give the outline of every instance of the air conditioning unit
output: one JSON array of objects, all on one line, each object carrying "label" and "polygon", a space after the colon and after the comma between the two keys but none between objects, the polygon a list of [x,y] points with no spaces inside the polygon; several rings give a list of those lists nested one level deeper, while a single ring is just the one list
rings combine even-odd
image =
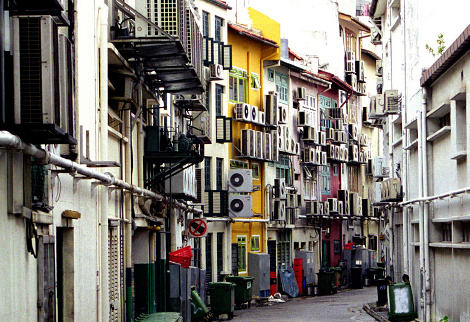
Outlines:
[{"label": "air conditioning unit", "polygon": [[308,126],[304,126],[303,129],[303,135],[302,139],[305,141],[308,141],[318,144],[318,133],[315,128]]},{"label": "air conditioning unit", "polygon": [[315,153],[316,150],[313,148],[308,147],[304,149],[304,162],[307,163],[315,163],[316,154]]},{"label": "air conditioning unit", "polygon": [[378,94],[376,97],[376,103],[375,118],[381,118],[385,116],[385,111],[384,113],[385,105],[385,101],[384,94]]},{"label": "air conditioning unit", "polygon": [[196,179],[196,170],[195,166],[191,166],[173,176],[172,175],[171,186],[170,184],[170,180],[165,180],[165,192],[169,194],[170,192],[176,198],[188,200],[196,200],[198,195]]},{"label": "air conditioning unit", "polygon": [[327,128],[326,131],[326,139],[329,140],[334,140],[335,138],[335,130],[332,128]]},{"label": "air conditioning unit", "polygon": [[343,208],[343,213],[344,215],[348,215],[350,214],[350,210],[349,205],[350,204],[349,197],[349,191],[347,190],[338,190],[337,200],[342,201],[344,209]]},{"label": "air conditioning unit", "polygon": [[255,135],[255,131],[250,129],[242,129],[241,132],[241,142],[240,142],[242,155],[248,157],[255,157],[256,153],[255,152],[256,140]]},{"label": "air conditioning unit", "polygon": [[323,204],[323,215],[329,215],[330,211],[329,203],[328,201],[324,201]]},{"label": "air conditioning unit", "polygon": [[268,160],[272,160],[272,149],[273,145],[272,140],[272,135],[269,133],[264,133],[264,159]]},{"label": "air conditioning unit", "polygon": [[287,198],[286,207],[289,208],[296,208],[297,206],[297,194],[293,194],[289,193],[288,195],[287,193]]},{"label": "air conditioning unit", "polygon": [[175,96],[174,94],[174,99],[176,102],[183,101],[193,102],[196,101],[202,101],[202,95],[198,94],[176,94]]},{"label": "air conditioning unit", "polygon": [[278,151],[284,152],[286,150],[286,146],[284,130],[285,127],[283,126],[279,126],[277,130],[278,140]]},{"label": "air conditioning unit", "polygon": [[250,112],[250,121],[254,123],[258,123],[258,113],[259,111],[257,106],[251,105]]},{"label": "air conditioning unit", "polygon": [[246,218],[253,217],[252,204],[252,195],[229,194],[228,200],[229,216],[232,217],[237,217]]},{"label": "air conditioning unit", "polygon": [[[343,121],[342,119],[336,119],[334,122],[334,129],[337,130],[343,130],[344,126]],[[342,116],[342,113],[341,114]]]},{"label": "air conditioning unit", "polygon": [[402,192],[401,179],[399,178],[391,178],[386,181],[390,182],[388,184],[388,198],[391,200],[395,201],[402,198]]},{"label": "air conditioning unit", "polygon": [[349,160],[349,150],[347,145],[343,145],[343,152],[341,161],[346,162],[350,161]]},{"label": "air conditioning unit", "polygon": [[387,114],[396,114],[400,113],[401,109],[401,95],[398,94],[398,90],[386,90],[384,96],[385,101],[384,106],[384,113]]},{"label": "air conditioning unit", "polygon": [[359,133],[357,125],[352,123],[348,125],[349,139],[357,142],[359,138]]},{"label": "air conditioning unit", "polygon": [[383,75],[383,73],[382,60],[376,60],[376,76],[382,77]]},{"label": "air conditioning unit", "polygon": [[314,125],[312,121],[312,113],[309,111],[300,111],[299,113],[298,122],[298,126],[312,126]]},{"label": "air conditioning unit", "polygon": [[364,153],[363,151],[359,151],[359,163],[364,163]]},{"label": "air conditioning unit", "polygon": [[331,213],[337,213],[338,211],[338,199],[334,198],[328,198],[327,200],[330,214]]},{"label": "air conditioning unit", "polygon": [[322,154],[321,150],[316,150],[315,153],[315,164],[320,165],[322,164]]},{"label": "air conditioning unit", "polygon": [[374,182],[370,188],[369,193],[370,198],[371,196],[371,203],[373,204],[381,202],[381,186],[382,182]]},{"label": "air conditioning unit", "polygon": [[237,103],[234,108],[235,119],[240,121],[244,121],[247,122],[251,121],[251,107],[249,104],[243,103]]},{"label": "air conditioning unit", "polygon": [[327,153],[325,152],[321,152],[321,165],[327,165]]},{"label": "air conditioning unit", "polygon": [[373,158],[372,167],[372,174],[374,178],[383,178],[388,177],[390,173],[389,169],[386,165],[386,162],[385,157],[381,156],[377,156]]},{"label": "air conditioning unit", "polygon": [[275,200],[274,203],[274,209],[273,216],[273,220],[280,221],[285,221],[286,219],[286,201],[284,200]]},{"label": "air conditioning unit", "polygon": [[329,145],[327,152],[328,154],[328,158],[334,160],[336,156],[335,151],[335,146],[333,145]]},{"label": "air conditioning unit", "polygon": [[271,131],[272,143],[272,151],[271,160],[275,162],[279,161],[278,160],[279,154],[279,141],[278,143],[279,138],[277,130],[273,130]]},{"label": "air conditioning unit", "polygon": [[356,73],[356,68],[355,61],[353,60],[347,60],[346,63],[345,72],[348,73]]},{"label": "air conditioning unit", "polygon": [[350,215],[353,216],[357,216],[362,215],[362,211],[360,211],[360,208],[362,208],[362,198],[359,197],[358,193],[350,193],[350,198],[349,196],[350,204]]},{"label": "air conditioning unit", "polygon": [[294,139],[290,137],[286,137],[286,152],[290,154],[294,154],[295,150],[295,143]]},{"label": "air conditioning unit", "polygon": [[347,143],[348,141],[348,135],[345,131],[339,130],[341,131],[336,130],[338,131],[335,131],[335,141],[338,142],[343,143]]},{"label": "air conditioning unit", "polygon": [[223,80],[223,66],[219,64],[211,64],[210,67],[210,80]]},{"label": "air conditioning unit", "polygon": [[269,93],[269,94],[264,97],[266,97],[265,112],[266,120],[266,124],[273,125],[277,125],[278,123],[278,98],[274,91]]},{"label": "air conditioning unit", "polygon": [[326,146],[326,133],[322,131],[319,132],[320,145],[325,146]]},{"label": "air conditioning unit", "polygon": [[366,83],[364,82],[360,83],[359,81],[358,83],[358,92],[364,95],[366,95],[367,90],[366,89]]},{"label": "air conditioning unit", "polygon": [[279,107],[279,123],[283,124],[287,124],[288,116],[288,107],[283,105]]},{"label": "air conditioning unit", "polygon": [[264,159],[264,149],[265,151],[264,142],[264,133],[259,131],[255,131],[256,143],[256,151],[255,157],[259,159]]},{"label": "air conditioning unit", "polygon": [[380,199],[381,201],[385,201],[389,199],[389,182],[388,180],[384,180],[382,183],[381,188],[381,197]]},{"label": "air conditioning unit", "polygon": [[344,205],[342,201],[338,201],[338,212],[340,215],[344,215]]},{"label": "air conditioning unit", "polygon": [[285,178],[277,178],[275,179],[274,180],[274,197],[278,199],[286,199],[287,197]]},{"label": "air conditioning unit", "polygon": [[230,193],[251,192],[253,191],[252,174],[252,170],[248,169],[230,169],[228,175],[229,175],[228,182],[228,190]]},{"label": "air conditioning unit", "polygon": [[356,74],[347,74],[346,77],[347,82],[353,89],[353,90],[357,92],[357,78]]},{"label": "air conditioning unit", "polygon": [[259,111],[258,114],[258,123],[262,125],[265,125],[266,123],[265,116],[265,112],[263,111]]},{"label": "air conditioning unit", "polygon": [[334,159],[337,160],[341,160],[340,151],[340,149],[341,151],[340,146],[336,146],[334,147],[335,149],[335,155]]},{"label": "air conditioning unit", "polygon": [[355,162],[359,162],[359,150],[357,145],[350,145],[349,148],[349,160]]},{"label": "air conditioning unit", "polygon": [[70,81],[66,75],[59,75],[65,71],[60,70],[60,66],[67,62],[59,61],[59,56],[67,57],[66,53],[61,54],[59,48],[66,49],[66,43],[59,44],[58,27],[51,16],[18,16],[12,17],[13,54],[14,94],[14,123],[26,125],[54,125],[56,134],[62,137],[66,131],[70,132],[74,129],[68,129],[69,122],[68,115],[70,111],[66,111],[66,106],[73,107],[69,103],[69,96],[72,91],[71,87],[67,93],[60,91],[68,88],[60,88],[61,79],[65,77],[65,81]]},{"label": "air conditioning unit", "polygon": [[377,77],[376,78],[376,89],[378,94],[382,94],[383,92],[383,77],[379,76]]},{"label": "air conditioning unit", "polygon": [[346,54],[346,61],[354,61],[356,60],[355,53],[356,52],[351,51],[347,51]]},{"label": "air conditioning unit", "polygon": [[295,144],[293,153],[298,156],[299,154],[300,156],[300,143],[294,141]]},{"label": "air conditioning unit", "polygon": [[298,87],[297,90],[297,100],[305,100],[306,98],[306,88],[304,87]]},{"label": "air conditioning unit", "polygon": [[364,70],[364,61],[360,60],[356,60],[355,62],[357,77],[357,81],[359,82],[363,82],[365,81]]},{"label": "air conditioning unit", "polygon": [[370,216],[370,208],[369,199],[365,198],[363,198],[362,201],[362,216],[366,217],[369,216]]}]

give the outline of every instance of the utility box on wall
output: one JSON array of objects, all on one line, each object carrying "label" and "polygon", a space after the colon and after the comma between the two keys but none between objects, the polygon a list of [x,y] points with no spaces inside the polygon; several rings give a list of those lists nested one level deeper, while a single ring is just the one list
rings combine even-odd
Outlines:
[{"label": "utility box on wall", "polygon": [[252,292],[253,296],[262,296],[261,294],[266,292],[266,290],[269,295],[270,285],[270,261],[269,254],[265,253],[248,253],[248,275],[254,277],[252,288]]},{"label": "utility box on wall", "polygon": [[312,251],[304,251],[298,250],[295,254],[296,259],[297,258],[301,258],[302,259],[303,267],[303,276],[305,277],[305,281],[306,285],[315,283],[315,278],[314,257],[314,252]]}]

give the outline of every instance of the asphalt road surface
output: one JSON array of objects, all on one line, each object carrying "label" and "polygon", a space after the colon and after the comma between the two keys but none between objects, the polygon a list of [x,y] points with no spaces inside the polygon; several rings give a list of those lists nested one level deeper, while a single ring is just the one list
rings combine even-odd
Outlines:
[{"label": "asphalt road surface", "polygon": [[[341,290],[336,294],[326,296],[308,297],[301,297],[290,300],[284,303],[278,303],[266,306],[258,307],[254,307],[244,310],[236,310],[232,321],[316,321],[320,322],[353,321],[371,322],[376,320],[367,314],[362,308],[364,304],[377,301],[377,294],[376,287],[364,287],[363,289],[349,290]],[[227,316],[223,315],[222,319]]]}]

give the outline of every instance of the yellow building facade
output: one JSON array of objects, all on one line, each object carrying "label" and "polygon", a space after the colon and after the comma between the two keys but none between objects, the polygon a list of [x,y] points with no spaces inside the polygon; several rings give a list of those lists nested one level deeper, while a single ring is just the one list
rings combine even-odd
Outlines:
[{"label": "yellow building facade", "polygon": [[229,99],[229,116],[233,118],[232,130],[233,136],[233,145],[229,152],[231,161],[230,168],[247,168],[252,170],[253,179],[252,206],[253,217],[247,218],[235,218],[232,224],[232,243],[238,244],[238,266],[240,275],[246,275],[248,271],[248,252],[267,253],[267,230],[266,226],[269,219],[269,215],[266,210],[267,195],[264,170],[266,160],[248,157],[241,152],[241,134],[243,129],[250,129],[265,133],[271,130],[260,124],[236,120],[234,110],[237,105],[243,103],[257,107],[259,111],[264,111],[264,95],[262,86],[264,77],[263,62],[267,60],[280,60],[280,24],[256,10],[249,8],[249,13],[252,23],[251,27],[230,23],[228,27],[228,43],[232,45],[232,56],[233,68],[230,73],[228,93]]}]

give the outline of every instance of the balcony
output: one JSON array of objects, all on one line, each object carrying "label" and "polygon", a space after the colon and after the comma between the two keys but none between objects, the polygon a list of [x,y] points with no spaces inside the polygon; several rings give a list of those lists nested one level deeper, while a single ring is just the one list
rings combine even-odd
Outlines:
[{"label": "balcony", "polygon": [[204,142],[193,134],[184,135],[186,134],[177,133],[171,129],[165,127],[153,126],[146,126],[145,131],[144,175],[145,187],[149,189],[156,189],[163,192],[165,180],[177,174],[193,165],[201,162],[204,158]]},{"label": "balcony", "polygon": [[[194,94],[198,95],[204,93],[204,87],[202,82],[203,74],[203,38],[197,22],[197,14],[193,3],[180,0],[168,0],[136,1],[136,9],[130,6],[122,0],[113,0],[113,21],[118,21],[112,28],[111,41],[119,51],[129,62],[134,69],[140,73],[149,87],[156,89],[164,88],[165,92],[176,94]],[[147,13],[146,17],[141,13]]]}]

